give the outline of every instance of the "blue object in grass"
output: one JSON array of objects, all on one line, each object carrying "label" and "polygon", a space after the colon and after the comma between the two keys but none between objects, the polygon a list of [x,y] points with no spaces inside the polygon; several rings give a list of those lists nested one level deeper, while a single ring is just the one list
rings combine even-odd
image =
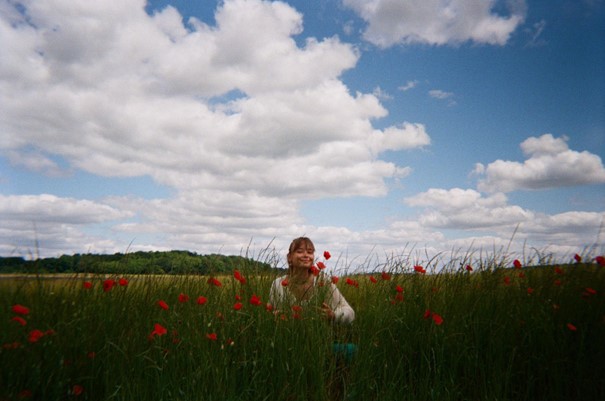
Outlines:
[{"label": "blue object in grass", "polygon": [[346,363],[350,363],[354,356],[357,350],[356,344],[350,343],[333,343],[333,351],[335,355],[343,357]]}]

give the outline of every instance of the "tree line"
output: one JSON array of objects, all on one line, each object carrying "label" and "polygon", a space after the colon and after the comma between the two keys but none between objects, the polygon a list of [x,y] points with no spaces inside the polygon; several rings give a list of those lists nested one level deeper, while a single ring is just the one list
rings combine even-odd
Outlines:
[{"label": "tree line", "polygon": [[129,253],[116,253],[112,255],[96,254],[85,254],[63,255],[59,257],[43,258],[35,260],[27,260],[22,257],[0,257],[0,273],[84,273],[107,274],[212,274],[229,273],[237,269],[254,269],[265,270],[273,268],[267,263],[261,262],[240,256],[215,254],[201,255],[187,251],[174,250],[172,251],[153,251],[147,252],[141,251]]}]

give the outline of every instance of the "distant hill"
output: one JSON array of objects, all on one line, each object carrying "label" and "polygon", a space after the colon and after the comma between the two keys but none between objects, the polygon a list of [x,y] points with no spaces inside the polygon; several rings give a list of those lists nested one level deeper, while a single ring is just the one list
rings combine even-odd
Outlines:
[{"label": "distant hill", "polygon": [[57,258],[46,258],[34,260],[26,260],[21,257],[0,257],[0,273],[85,273],[118,274],[211,274],[231,272],[236,269],[259,269],[263,270],[273,268],[267,263],[260,262],[240,256],[214,254],[202,255],[187,251],[174,250],[170,251],[136,252],[123,254],[118,252],[112,255],[94,254],[85,254],[63,255]]}]

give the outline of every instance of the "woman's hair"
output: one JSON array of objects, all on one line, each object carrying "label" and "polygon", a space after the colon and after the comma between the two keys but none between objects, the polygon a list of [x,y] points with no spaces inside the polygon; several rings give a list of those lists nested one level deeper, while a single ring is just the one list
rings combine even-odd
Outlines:
[{"label": "woman's hair", "polygon": [[[299,237],[294,239],[290,245],[288,253],[288,256],[292,254],[298,249],[303,247],[313,249],[311,250],[315,251],[315,248],[313,242],[307,237]],[[289,256],[288,259],[288,265],[290,268],[290,263]]]}]

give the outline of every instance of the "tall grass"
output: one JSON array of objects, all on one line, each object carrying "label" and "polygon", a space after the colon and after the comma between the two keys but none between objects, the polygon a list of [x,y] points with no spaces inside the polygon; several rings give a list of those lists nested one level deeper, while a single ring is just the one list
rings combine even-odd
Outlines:
[{"label": "tall grass", "polygon": [[[265,305],[271,283],[277,273],[260,272],[243,265],[239,270],[247,283],[243,284],[231,276],[216,277],[223,285],[216,287],[204,276],[126,276],[127,285],[103,289],[104,276],[78,276],[60,280],[28,278],[0,280],[0,367],[0,400],[36,399],[129,400],[540,400],[605,399],[605,346],[605,267],[588,263],[512,268],[512,261],[502,257],[475,260],[465,254],[444,260],[430,259],[423,264],[426,274],[415,272],[412,257],[394,257],[378,267],[364,266],[373,273],[341,276],[338,286],[357,313],[352,326],[330,325],[309,306],[297,314],[293,311],[268,311]],[[334,343],[355,345],[354,355],[334,351]],[[18,315],[11,309],[15,305],[27,306],[30,314]],[[151,335],[156,323],[167,329],[166,334]],[[44,335],[32,343],[31,331],[40,329]],[[264,302],[260,306],[249,303],[254,294]],[[24,327],[12,318],[19,315],[28,322]],[[161,299],[170,307],[167,311],[157,304]],[[346,284],[346,277],[357,281],[358,286]],[[198,296],[205,296],[208,302],[198,305]],[[92,289],[83,288],[83,281],[91,281]]]}]

